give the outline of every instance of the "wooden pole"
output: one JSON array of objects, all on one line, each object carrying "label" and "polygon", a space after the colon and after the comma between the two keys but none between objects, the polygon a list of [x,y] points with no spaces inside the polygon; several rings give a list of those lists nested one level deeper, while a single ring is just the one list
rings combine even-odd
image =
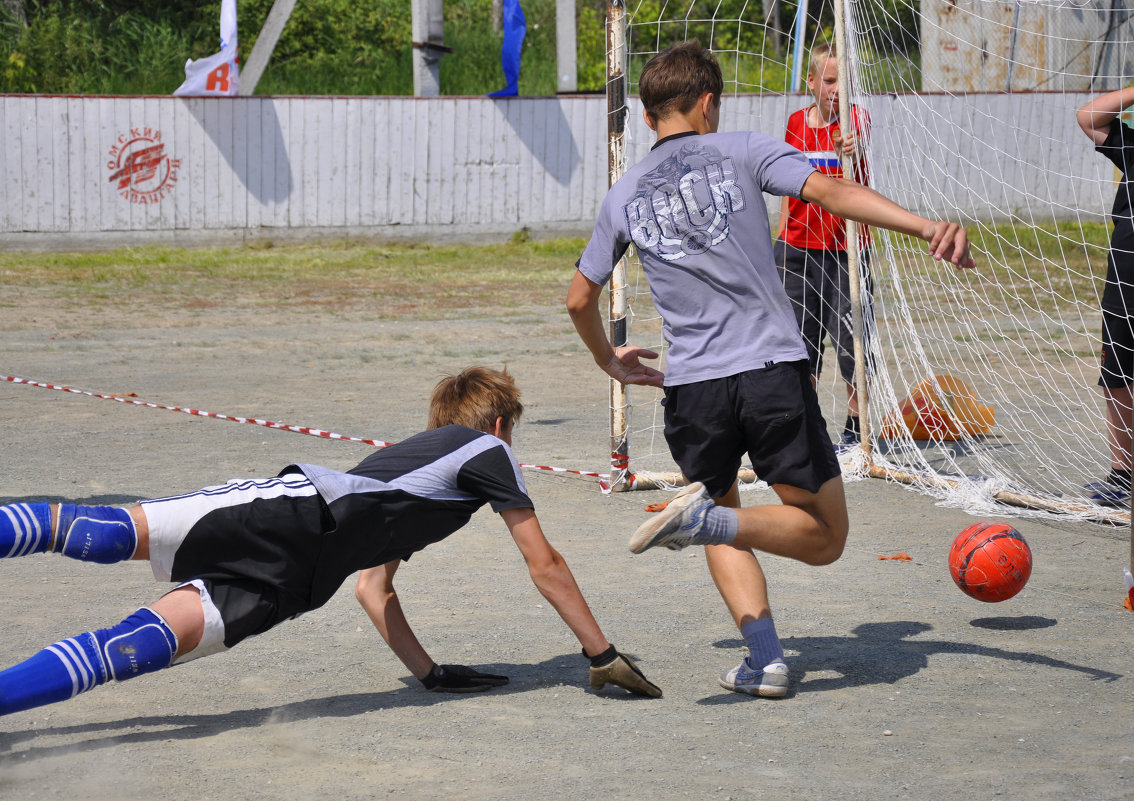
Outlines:
[{"label": "wooden pole", "polygon": [[256,87],[264,72],[271,55],[294,8],[297,0],[275,0],[254,45],[250,56],[242,66],[240,73],[240,96],[253,96]]},{"label": "wooden pole", "polygon": [[[992,494],[992,498],[1008,505],[1062,514],[1079,514],[1097,522],[1105,522],[1123,525],[1130,523],[1131,515],[1130,510],[1118,509],[1107,509],[1084,501],[1066,501],[1042,497],[1025,493],[1008,491],[999,491]],[[949,490],[958,490],[959,481],[935,475],[921,475],[875,465],[869,465],[869,477],[883,479],[914,486],[937,487]]]},{"label": "wooden pole", "polygon": [[576,17],[576,0],[556,0],[556,48],[557,70],[557,93],[575,93],[578,87]]},{"label": "wooden pole", "polygon": [[[863,330],[864,322],[862,302],[858,224],[852,220],[846,220],[846,245],[852,312],[852,325],[855,368],[855,382],[861,430],[861,443],[867,457],[867,463],[871,464],[872,447],[869,420],[869,398]],[[839,99],[839,125],[844,137],[849,133],[855,134],[848,65],[844,0],[834,0],[834,18]],[[856,175],[854,154],[840,154],[844,179],[855,180]]]},{"label": "wooden pole", "polygon": [[412,58],[413,90],[415,96],[440,96],[439,73],[439,62],[443,54],[452,50],[444,45],[444,35],[443,0],[411,0]]},{"label": "wooden pole", "polygon": [[[625,64],[626,43],[625,10],[622,0],[610,0],[608,5],[607,38],[608,162],[608,184],[613,185],[625,170],[625,123],[627,114]],[[614,379],[609,379],[611,450],[611,468],[609,485],[612,492],[631,488],[627,481],[629,464],[628,427],[628,395],[625,385]],[[610,280],[609,295],[609,327],[611,344],[616,348],[627,344],[627,263],[630,256],[629,252],[616,264]]]}]

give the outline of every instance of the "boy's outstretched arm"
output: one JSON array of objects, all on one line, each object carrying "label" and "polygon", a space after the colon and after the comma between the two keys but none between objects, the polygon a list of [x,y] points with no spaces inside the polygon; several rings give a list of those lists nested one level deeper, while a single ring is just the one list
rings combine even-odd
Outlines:
[{"label": "boy's outstretched arm", "polygon": [[591,281],[577,270],[568,291],[567,308],[577,331],[600,368],[609,375],[624,384],[639,384],[661,387],[664,377],[663,373],[640,362],[639,358],[656,359],[659,355],[651,350],[628,346],[614,348],[609,341],[598,305],[603,287]]},{"label": "boy's outstretched arm", "polygon": [[581,643],[585,655],[591,660],[590,681],[592,688],[599,689],[606,683],[614,683],[636,694],[652,697],[661,697],[662,691],[647,679],[630,659],[619,653],[605,638],[563,558],[547,541],[533,509],[523,508],[502,511],[501,515],[526,562],[532,581],[540,592],[550,603]]},{"label": "boy's outstretched arm", "polygon": [[393,579],[401,560],[395,560],[361,572],[355,590],[356,597],[386,642],[402,662],[426,688],[433,691],[462,693],[483,691],[508,683],[508,677],[482,673],[461,665],[437,665],[417,639],[404,615],[393,584]]},{"label": "boy's outstretched arm", "polygon": [[1101,95],[1092,100],[1079,109],[1076,116],[1079,126],[1096,145],[1104,144],[1111,124],[1127,107],[1134,105],[1134,86]]},{"label": "boy's outstretched arm", "polygon": [[918,237],[929,243],[929,252],[935,259],[948,261],[958,268],[972,268],[976,264],[970,252],[967,234],[962,226],[956,223],[929,220],[907,210],[870,188],[854,182],[814,172],[810,175],[804,184],[801,194],[802,199],[819,205],[836,216]]}]

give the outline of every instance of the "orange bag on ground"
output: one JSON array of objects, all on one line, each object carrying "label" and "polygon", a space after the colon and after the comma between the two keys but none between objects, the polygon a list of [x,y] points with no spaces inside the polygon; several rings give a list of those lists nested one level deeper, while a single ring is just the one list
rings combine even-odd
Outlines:
[{"label": "orange bag on ground", "polygon": [[881,437],[899,437],[904,427],[917,440],[956,441],[963,434],[974,436],[986,434],[995,423],[995,409],[980,404],[971,388],[964,382],[949,375],[939,375],[919,383],[901,403],[896,413],[892,412],[883,421]]}]

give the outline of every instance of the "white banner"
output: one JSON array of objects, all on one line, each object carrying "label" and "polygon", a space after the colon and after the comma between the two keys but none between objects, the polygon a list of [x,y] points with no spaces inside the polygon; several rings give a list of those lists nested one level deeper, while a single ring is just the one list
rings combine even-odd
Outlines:
[{"label": "white banner", "polygon": [[185,66],[186,80],[172,93],[177,96],[236,96],[239,92],[239,80],[236,7],[236,0],[222,0],[220,23],[221,51],[211,56],[196,60],[188,59]]}]

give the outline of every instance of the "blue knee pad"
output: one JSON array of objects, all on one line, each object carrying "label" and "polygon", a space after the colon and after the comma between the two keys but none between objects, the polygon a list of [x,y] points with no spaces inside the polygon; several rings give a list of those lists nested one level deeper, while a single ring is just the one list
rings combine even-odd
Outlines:
[{"label": "blue knee pad", "polygon": [[137,535],[133,521],[128,511],[119,507],[102,506],[90,507],[67,504],[60,504],[56,535],[53,550],[75,559],[104,564],[110,564],[128,560],[133,556],[137,546]]},{"label": "blue knee pad", "polygon": [[53,644],[19,664],[0,672],[0,715],[21,711],[65,700],[113,679],[121,681],[141,674],[155,671],[170,665],[177,648],[176,636],[160,616],[148,608],[141,608],[116,626],[82,634]]},{"label": "blue knee pad", "polygon": [[176,636],[162,617],[148,608],[143,607],[112,628],[98,630],[92,633],[104,658],[104,666],[109,678],[120,681],[168,667],[171,663],[178,647]]}]

